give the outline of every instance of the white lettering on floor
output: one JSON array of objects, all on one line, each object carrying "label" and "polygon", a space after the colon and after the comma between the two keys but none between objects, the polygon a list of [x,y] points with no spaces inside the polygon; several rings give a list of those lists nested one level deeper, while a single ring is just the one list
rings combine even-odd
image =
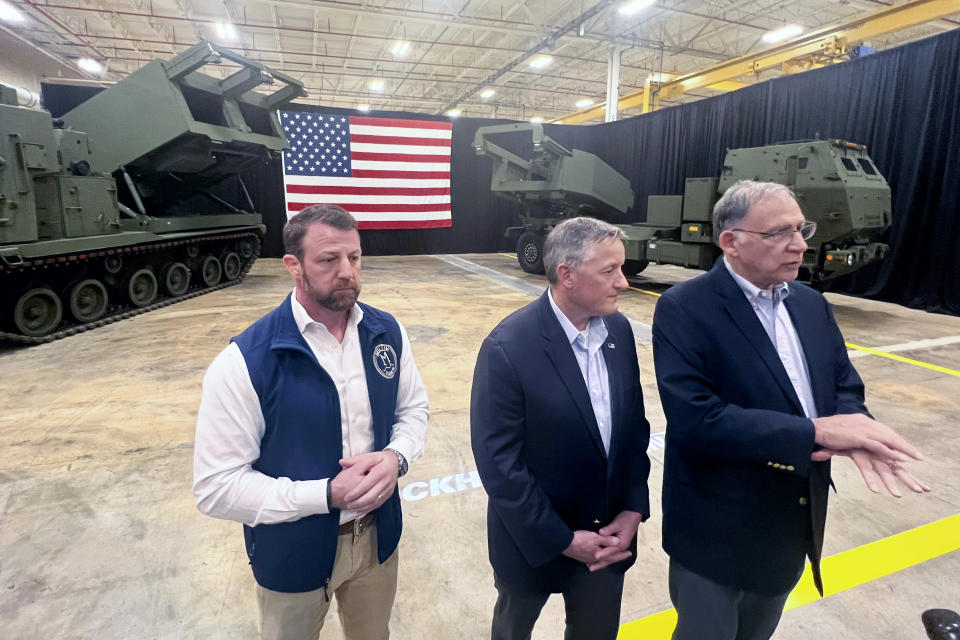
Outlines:
[{"label": "white lettering on floor", "polygon": [[[401,491],[401,499],[405,501],[418,501],[428,497],[435,497],[462,492],[466,490],[482,488],[482,482],[476,469],[466,473],[459,473],[447,475],[427,481],[414,481],[407,484]],[[648,449],[648,453],[664,449],[665,443],[665,432],[651,433]]]}]

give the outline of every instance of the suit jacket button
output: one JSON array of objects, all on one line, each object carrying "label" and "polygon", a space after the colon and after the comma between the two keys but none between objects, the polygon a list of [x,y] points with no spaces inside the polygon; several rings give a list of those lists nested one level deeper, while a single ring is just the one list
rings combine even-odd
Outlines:
[{"label": "suit jacket button", "polygon": [[789,471],[794,471],[795,469],[796,468],[792,465],[790,465],[785,468]]},{"label": "suit jacket button", "polygon": [[808,499],[805,497],[800,497],[799,500],[799,504],[803,506],[808,504]]}]

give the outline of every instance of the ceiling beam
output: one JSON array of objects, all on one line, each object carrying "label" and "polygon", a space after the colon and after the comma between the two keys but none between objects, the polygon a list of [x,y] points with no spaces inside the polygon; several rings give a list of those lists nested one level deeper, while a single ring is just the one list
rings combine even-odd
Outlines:
[{"label": "ceiling beam", "polygon": [[[812,54],[843,51],[847,44],[866,40],[884,34],[940,19],[958,12],[958,0],[915,0],[902,4],[888,7],[868,15],[856,17],[843,23],[814,30],[790,41],[764,50],[732,59],[701,71],[682,75],[661,85],[655,96],[656,100],[662,100],[700,88],[707,88],[745,76],[755,76],[762,71],[776,67],[789,60]],[[560,118],[565,123],[577,123],[595,119],[594,109],[574,112]],[[622,97],[620,103],[622,110],[624,101],[633,102],[635,106],[643,102],[643,89]]]},{"label": "ceiling beam", "polygon": [[602,1],[559,28],[552,34],[524,52],[482,81],[446,105],[442,111],[451,109],[461,102],[469,98],[483,87],[492,85],[495,81],[532,56],[540,52],[555,46],[556,39],[572,31],[576,30],[579,26],[609,7],[618,0],[600,0]]}]

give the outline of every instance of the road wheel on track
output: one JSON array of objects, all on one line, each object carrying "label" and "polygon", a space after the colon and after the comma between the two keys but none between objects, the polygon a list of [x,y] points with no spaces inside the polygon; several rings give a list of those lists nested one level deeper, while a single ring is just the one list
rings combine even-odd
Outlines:
[{"label": "road wheel on track", "polygon": [[236,280],[240,275],[242,268],[242,261],[240,255],[234,252],[227,252],[222,259],[222,263],[223,273],[225,280],[230,281]]},{"label": "road wheel on track", "polygon": [[136,307],[141,308],[149,305],[157,298],[159,286],[156,277],[151,270],[143,268],[130,273],[124,280],[124,284],[123,288],[129,301]]},{"label": "road wheel on track", "polygon": [[202,281],[206,287],[211,287],[219,283],[222,273],[222,269],[220,261],[214,256],[209,255],[203,258],[200,269],[200,274]]},{"label": "road wheel on track", "polygon": [[200,247],[196,244],[192,244],[187,246],[185,250],[186,254],[189,258],[195,258],[199,255],[200,251]]},{"label": "road wheel on track", "polygon": [[253,256],[256,249],[255,241],[250,238],[242,238],[237,243],[236,247],[238,252],[242,258],[247,259],[251,258]]},{"label": "road wheel on track", "polygon": [[115,255],[105,257],[104,262],[104,269],[111,274],[119,274],[123,267],[123,260],[121,256]]},{"label": "road wheel on track", "polygon": [[62,319],[62,304],[58,295],[51,289],[47,287],[39,287],[27,291],[18,298],[14,309],[13,322],[18,331],[26,336],[37,337],[46,335],[54,331]]},{"label": "road wheel on track", "polygon": [[175,297],[180,296],[186,293],[190,285],[191,273],[187,265],[182,262],[171,262],[162,267],[160,281],[164,292],[169,295]]},{"label": "road wheel on track", "polygon": [[85,279],[72,286],[69,293],[69,307],[71,315],[79,322],[86,323],[96,321],[106,313],[109,299],[107,288],[98,279]]},{"label": "road wheel on track", "polygon": [[543,239],[541,235],[537,233],[529,231],[524,233],[519,237],[516,251],[518,261],[522,269],[527,273],[540,274],[545,273],[542,254],[543,248]]}]

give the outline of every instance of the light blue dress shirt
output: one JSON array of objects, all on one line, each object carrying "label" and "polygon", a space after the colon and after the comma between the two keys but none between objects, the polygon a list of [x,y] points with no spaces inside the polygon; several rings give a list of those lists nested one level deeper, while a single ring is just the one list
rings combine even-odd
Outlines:
[{"label": "light blue dress shirt", "polygon": [[570,343],[584,379],[605,451],[609,455],[611,435],[611,409],[609,379],[603,354],[602,347],[608,335],[608,331],[602,318],[598,316],[592,317],[584,331],[579,331],[558,307],[548,289],[549,302],[566,336]]},{"label": "light blue dress shirt", "polygon": [[808,368],[802,347],[788,312],[783,302],[790,293],[787,283],[780,283],[770,291],[762,290],[752,283],[735,272],[724,256],[724,265],[743,292],[764,328],[776,350],[802,406],[806,417],[815,419],[818,415],[812,394]]}]

